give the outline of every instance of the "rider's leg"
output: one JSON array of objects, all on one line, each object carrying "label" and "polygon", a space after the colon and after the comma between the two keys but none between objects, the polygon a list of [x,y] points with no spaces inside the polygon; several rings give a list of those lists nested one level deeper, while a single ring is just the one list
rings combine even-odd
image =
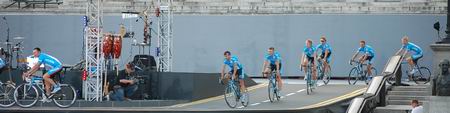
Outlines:
[{"label": "rider's leg", "polygon": [[242,69],[238,70],[238,77],[240,84],[241,88],[240,86],[241,90],[241,92],[245,92],[246,90],[244,89],[246,89],[244,81],[244,77],[245,79],[243,72],[242,74]]},{"label": "rider's leg", "polygon": [[323,64],[324,68],[323,66],[324,72],[325,73],[329,72],[328,71],[328,62],[327,61],[329,60],[326,60],[323,62],[324,66]]},{"label": "rider's leg", "polygon": [[306,72],[307,68],[306,70],[307,64],[308,62],[309,64],[308,58],[305,58],[302,62],[301,67],[302,65],[302,67],[305,71],[304,70],[305,76],[306,79],[307,70]]},{"label": "rider's leg", "polygon": [[241,92],[247,91],[244,89],[246,89],[245,84],[243,79],[241,79],[239,80],[240,84],[240,86],[241,90],[240,88]]},{"label": "rider's leg", "polygon": [[[317,77],[316,68],[312,68],[312,70],[313,80],[317,80]],[[312,61],[312,67],[316,67],[314,61]]]},{"label": "rider's leg", "polygon": [[[53,89],[51,93],[55,93],[61,89],[60,86],[55,83],[51,77],[55,76],[57,74],[61,71],[61,68],[53,68],[55,69],[50,69],[46,74],[45,73],[43,77],[45,81],[50,83],[53,88]],[[50,88],[49,88],[45,90],[50,90]]]},{"label": "rider's leg", "polygon": [[[43,76],[45,87],[44,85],[45,91],[45,92],[47,96],[51,94],[51,89],[50,91],[51,85],[52,87],[54,83],[55,84],[53,80],[52,81],[51,79],[47,73]],[[49,78],[50,80],[48,80]]]},{"label": "rider's leg", "polygon": [[413,69],[413,67],[415,64],[413,61],[413,57],[412,56],[408,58],[407,57],[407,61],[409,65],[410,70],[411,69]]},{"label": "rider's leg", "polygon": [[[278,86],[278,90],[281,90],[283,83],[282,85],[281,76],[281,71],[279,74],[277,70],[277,66],[274,64],[270,64],[271,68],[270,66],[270,70],[271,72],[274,71],[276,72],[275,76],[277,80]],[[282,65],[283,64],[279,63],[279,70],[281,70]]]}]

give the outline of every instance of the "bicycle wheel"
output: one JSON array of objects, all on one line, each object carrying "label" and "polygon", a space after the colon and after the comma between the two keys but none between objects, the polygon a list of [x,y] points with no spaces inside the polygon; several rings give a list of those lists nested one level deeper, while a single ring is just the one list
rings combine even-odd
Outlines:
[{"label": "bicycle wheel", "polygon": [[373,77],[378,75],[376,68],[372,67],[371,68],[372,75]]},{"label": "bicycle wheel", "polygon": [[3,107],[9,107],[15,104],[14,98],[13,100],[15,86],[11,84],[6,83],[1,85],[0,86],[0,106]]},{"label": "bicycle wheel", "polygon": [[275,101],[276,95],[275,89],[276,85],[275,80],[274,81],[271,77],[269,80],[268,90],[268,94],[270,102],[271,102]]},{"label": "bicycle wheel", "polygon": [[372,80],[368,78],[371,77],[372,77],[372,78],[377,75],[377,70],[373,67],[371,67],[371,76],[370,74],[369,76],[367,71],[363,74],[366,75],[362,78],[365,82],[367,86],[371,81]]},{"label": "bicycle wheel", "polygon": [[429,82],[430,81],[431,73],[429,69],[425,67],[421,67],[420,66],[419,71],[412,75],[412,77],[416,84],[425,84]]},{"label": "bicycle wheel", "polygon": [[34,105],[38,101],[39,97],[39,93],[35,85],[30,86],[29,84],[22,84],[16,88],[14,92],[14,99],[17,105],[21,106],[22,107],[30,107]]},{"label": "bicycle wheel", "polygon": [[[224,99],[225,99],[227,105],[231,108],[235,108],[237,104],[238,101],[236,93],[234,87],[233,89],[231,85],[228,85],[225,89],[224,95]],[[230,80],[229,82],[231,82]]]},{"label": "bicycle wheel", "polygon": [[360,78],[358,71],[356,67],[354,67],[354,69],[353,67],[349,73],[348,77],[348,81],[349,85],[354,85]]},{"label": "bicycle wheel", "polygon": [[247,107],[249,103],[249,96],[248,91],[246,88],[244,93],[243,91],[242,94],[240,98],[241,100],[241,104],[245,107]]},{"label": "bicycle wheel", "polygon": [[77,97],[75,89],[72,86],[68,84],[61,84],[61,90],[54,94],[53,95],[53,101],[58,107],[65,108],[70,107],[75,102]]},{"label": "bicycle wheel", "polygon": [[329,82],[331,78],[331,68],[332,67],[328,66],[327,70],[324,74],[321,79],[323,81],[324,85],[327,85]]},{"label": "bicycle wheel", "polygon": [[310,70],[307,70],[306,81],[306,86],[307,94],[308,96],[311,92],[310,93],[311,89],[311,83],[312,85],[311,80],[311,74]]}]

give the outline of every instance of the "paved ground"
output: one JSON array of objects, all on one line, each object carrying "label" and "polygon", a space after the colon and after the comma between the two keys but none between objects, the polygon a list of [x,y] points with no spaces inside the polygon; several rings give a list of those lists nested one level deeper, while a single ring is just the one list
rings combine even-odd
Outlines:
[{"label": "paved ground", "polygon": [[[366,85],[361,82],[356,85],[348,85],[347,81],[343,80],[333,80],[327,85],[319,84],[312,94],[308,95],[306,93],[304,80],[292,79],[284,80],[284,87],[281,93],[282,96],[280,101],[272,103],[268,100],[267,81],[266,79],[255,79],[255,81],[260,84],[249,88],[250,98],[250,102],[248,107],[243,107],[242,105],[238,105],[236,110],[270,110],[293,109],[301,109],[319,107],[327,105],[360,95],[361,93],[365,91]],[[94,111],[98,112],[111,111],[172,111],[197,111],[234,110],[227,106],[222,96],[214,97],[193,102],[164,107],[113,107],[115,108],[107,107],[87,107],[79,108],[81,107],[64,108],[50,107],[28,108],[21,108],[17,107],[5,108],[2,110],[15,111],[35,112],[39,111],[44,112],[53,111],[64,112],[62,111],[75,112],[89,112]]]}]

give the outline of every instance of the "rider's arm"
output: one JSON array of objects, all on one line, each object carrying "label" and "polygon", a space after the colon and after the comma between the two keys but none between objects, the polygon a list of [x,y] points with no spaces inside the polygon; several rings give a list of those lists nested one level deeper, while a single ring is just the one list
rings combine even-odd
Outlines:
[{"label": "rider's arm", "polygon": [[300,61],[300,65],[302,65],[304,61],[305,55],[305,53],[302,53]]},{"label": "rider's arm", "polygon": [[403,47],[397,51],[395,55],[398,55],[404,50]]},{"label": "rider's arm", "polygon": [[221,74],[221,78],[223,78],[225,71],[224,73],[226,66],[225,64],[222,65]]},{"label": "rider's arm", "polygon": [[[361,55],[361,60],[363,60],[367,59],[368,55],[368,53],[364,54],[362,57]],[[361,63],[363,62],[361,61],[360,61]]]},{"label": "rider's arm", "polygon": [[313,52],[314,59],[317,59],[317,52]]},{"label": "rider's arm", "polygon": [[35,65],[27,72],[28,76],[34,74],[39,68],[41,64],[42,63],[37,62],[39,63],[35,63]]},{"label": "rider's arm", "polygon": [[233,74],[236,78],[237,76],[237,70],[238,66],[237,63],[234,63],[233,66]]},{"label": "rider's arm", "polygon": [[133,84],[133,80],[121,79],[119,81],[120,83],[129,84]]},{"label": "rider's arm", "polygon": [[275,63],[276,65],[277,74],[280,74],[280,61],[278,59]]},{"label": "rider's arm", "polygon": [[329,54],[329,50],[327,48],[325,51],[324,59],[326,59],[327,58]]},{"label": "rider's arm", "polygon": [[262,69],[263,71],[262,71],[263,73],[265,69],[268,63],[267,59],[266,61],[265,59],[263,65]]},{"label": "rider's arm", "polygon": [[355,58],[359,53],[360,52],[356,52],[352,57],[350,61],[354,60]]}]

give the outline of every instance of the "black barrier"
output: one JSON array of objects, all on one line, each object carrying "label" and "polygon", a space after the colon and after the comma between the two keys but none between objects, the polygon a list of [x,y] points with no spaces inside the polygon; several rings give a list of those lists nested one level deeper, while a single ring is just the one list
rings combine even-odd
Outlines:
[{"label": "black barrier", "polygon": [[[220,73],[193,73],[171,72],[157,72],[143,71],[141,72],[137,72],[137,76],[141,76],[145,79],[144,84],[138,84],[138,91],[130,98],[136,100],[148,99],[155,100],[153,99],[164,100],[185,100],[192,101],[219,95],[223,95],[224,85],[217,83],[220,76]],[[75,89],[78,94],[78,97],[82,97],[82,86],[81,71],[66,71],[64,75],[64,83],[72,85]],[[18,70],[11,70],[12,80],[18,85],[23,83],[21,76],[24,71]],[[5,81],[9,80],[8,71],[5,71],[0,74],[0,80]],[[250,78],[246,77],[245,80],[246,86],[252,86],[257,84]],[[114,80],[116,76],[114,71],[110,71],[108,77],[108,82]]]}]

